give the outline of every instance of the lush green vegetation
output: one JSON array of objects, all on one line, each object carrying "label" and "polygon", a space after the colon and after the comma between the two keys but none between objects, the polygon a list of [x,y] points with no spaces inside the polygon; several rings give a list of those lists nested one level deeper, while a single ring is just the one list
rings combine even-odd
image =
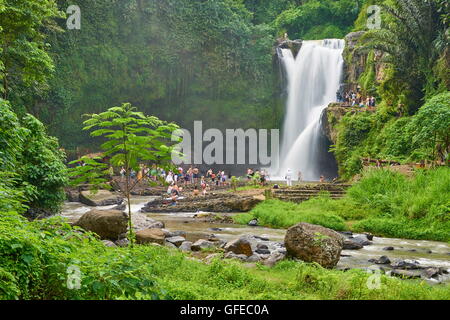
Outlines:
[{"label": "lush green vegetation", "polygon": [[[450,147],[448,137],[450,130],[449,61],[448,2],[439,0],[429,1],[411,0],[371,0],[366,1],[355,23],[355,31],[366,31],[359,41],[355,48],[346,48],[344,55],[347,64],[356,64],[364,69],[357,79],[352,79],[353,91],[358,84],[364,97],[371,94],[377,98],[377,108],[375,114],[364,112],[346,115],[334,128],[337,132],[337,140],[333,149],[338,162],[340,175],[348,180],[362,169],[360,158],[365,157],[395,160],[402,162],[437,161],[448,163]],[[368,30],[366,24],[368,16],[367,9],[369,5],[378,5],[381,9],[381,29]]]},{"label": "lush green vegetation", "polygon": [[[324,202],[321,197],[313,200],[298,204],[276,200],[267,200],[257,206],[249,213],[245,214],[241,214],[235,217],[235,222],[246,223],[255,218],[258,219],[259,224],[270,227],[279,228],[287,228],[299,222],[305,222],[313,224],[322,225],[329,228],[337,230],[344,230],[345,228],[344,220],[323,206]],[[321,208],[320,212],[317,211],[317,207]]]},{"label": "lush green vegetation", "polygon": [[280,33],[287,32],[290,38],[295,39],[301,39],[308,40],[334,38],[342,38],[352,30],[354,22],[358,16],[361,5],[364,1],[360,0],[342,0],[338,1],[328,0],[311,0],[302,2],[305,4],[298,6],[293,6],[284,11],[275,19],[274,23]]},{"label": "lush green vegetation", "polygon": [[[0,151],[0,171],[2,178],[0,182],[0,188],[4,187],[7,197],[0,197],[0,208],[17,208],[16,199],[22,200],[28,208],[28,216],[35,217],[47,213],[54,213],[58,211],[61,204],[65,198],[63,186],[67,184],[66,169],[64,163],[65,155],[60,149],[56,139],[47,135],[44,125],[29,113],[19,120],[7,101],[0,99],[0,143],[2,147]],[[13,205],[9,206],[11,200]]]},{"label": "lush green vegetation", "polygon": [[[450,299],[450,291],[448,287],[434,287],[415,281],[404,281],[382,276],[380,290],[369,290],[366,284],[370,275],[361,270],[352,270],[347,272],[326,270],[319,266],[289,261],[284,261],[271,268],[260,266],[250,270],[235,262],[215,260],[209,265],[186,259],[184,255],[178,251],[162,247],[148,246],[137,246],[133,248],[108,248],[92,235],[73,229],[61,220],[53,218],[40,221],[30,222],[13,213],[3,213],[0,220],[0,299],[162,299],[365,299]],[[77,281],[68,280],[72,276],[69,267],[78,267],[80,272],[80,288],[76,290]]]},{"label": "lush green vegetation", "polygon": [[[382,276],[381,290],[369,290],[366,285],[369,275],[361,270],[337,271],[287,260],[271,268],[259,266],[249,269],[236,262],[214,260],[208,265],[188,258],[181,252],[154,246],[107,247],[92,234],[70,226],[60,218],[30,221],[22,216],[36,218],[58,211],[64,198],[63,188],[67,183],[64,153],[54,135],[66,149],[97,149],[102,144],[113,165],[137,169],[137,159],[166,162],[170,147],[158,140],[176,127],[159,120],[174,121],[189,129],[198,118],[216,128],[273,128],[281,126],[282,108],[278,66],[274,61],[273,44],[287,32],[290,38],[312,39],[344,37],[350,30],[365,30],[368,4],[383,5],[383,24],[381,29],[367,32],[354,52],[345,52],[346,62],[352,61],[352,55],[362,54],[364,72],[356,80],[364,94],[375,94],[379,103],[376,113],[362,112],[346,115],[337,125],[337,141],[334,149],[342,178],[351,178],[361,170],[360,157],[387,158],[404,162],[428,160],[448,162],[450,120],[448,25],[448,1],[392,0],[261,0],[169,0],[147,1],[125,0],[78,0],[81,11],[81,30],[66,30],[65,12],[72,0],[0,0],[0,204],[0,299],[383,299],[450,299],[450,287],[431,287],[418,281],[402,281]],[[255,217],[264,225],[283,228],[304,221],[339,230],[369,231],[384,236],[450,241],[450,168],[418,171],[411,179],[387,170],[366,171],[341,200],[333,200],[325,194],[300,204],[269,200],[262,203],[249,213],[237,216],[237,221],[244,223]],[[99,112],[128,100],[151,118],[134,112],[125,105],[92,116],[86,125],[103,127],[94,131],[95,141],[86,133],[82,134],[82,114]],[[85,157],[87,165],[78,169],[89,182],[101,182],[107,167]],[[119,123],[132,123],[127,129],[108,128]],[[80,273],[80,289],[72,288],[77,283],[77,269]]]},{"label": "lush green vegetation", "polygon": [[[242,0],[225,0],[139,1],[81,0],[76,3],[81,8],[81,30],[67,30],[65,19],[59,18],[72,2],[67,0],[47,0],[39,5],[32,1],[20,4],[18,11],[14,1],[7,1],[2,15],[7,18],[13,12],[18,15],[13,21],[21,20],[32,3],[39,12],[23,31],[6,18],[1,20],[2,32],[0,39],[13,39],[14,49],[5,50],[1,59],[6,67],[2,83],[10,88],[8,97],[16,111],[31,113],[47,125],[50,133],[60,139],[62,146],[70,151],[80,148],[96,149],[88,135],[79,133],[82,127],[81,114],[98,112],[127,100],[147,114],[152,114],[164,120],[175,121],[185,128],[191,128],[194,120],[200,119],[216,128],[279,128],[282,122],[283,102],[280,98],[279,69],[273,62],[273,47],[277,38],[287,31],[291,39],[335,38],[342,37],[351,29],[363,0],[328,1],[266,0],[262,1]],[[18,53],[26,59],[16,66],[12,57]],[[28,41],[25,50],[21,47],[25,38],[34,40]],[[16,76],[16,70],[28,71]],[[31,69],[33,77],[28,75]]]},{"label": "lush green vegetation", "polygon": [[305,222],[322,225],[337,230],[350,229],[356,231],[365,231],[384,236],[415,239],[424,239],[450,242],[450,201],[448,197],[450,190],[450,168],[440,168],[435,170],[420,170],[415,173],[414,177],[408,178],[401,174],[390,170],[369,170],[363,173],[362,179],[349,188],[343,199],[334,200],[325,194],[319,197],[297,204],[274,200],[267,200],[257,206],[249,213],[236,216],[235,221],[242,223],[247,223],[256,217],[261,225],[273,227],[286,228],[300,222]]},{"label": "lush green vegetation", "polygon": [[345,178],[350,178],[361,170],[361,157],[369,157],[375,159],[388,159],[403,162],[433,161],[438,160],[444,163],[449,161],[450,143],[450,92],[445,92],[432,97],[421,107],[415,115],[398,117],[382,108],[375,113],[369,112],[347,113],[336,126],[337,134],[337,141],[333,149],[339,165],[340,175]]}]

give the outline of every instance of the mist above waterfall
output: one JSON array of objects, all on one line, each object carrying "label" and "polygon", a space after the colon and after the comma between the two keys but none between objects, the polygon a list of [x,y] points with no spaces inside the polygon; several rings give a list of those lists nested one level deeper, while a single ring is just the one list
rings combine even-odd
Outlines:
[{"label": "mist above waterfall", "polygon": [[338,91],[342,75],[343,63],[342,53],[346,41],[337,39],[329,39],[317,41],[304,41],[298,54],[295,59],[290,49],[281,49],[281,60],[286,72],[288,90],[285,118],[283,127],[282,142],[280,157],[280,166],[276,169],[272,169],[272,176],[283,177],[290,168],[295,178],[300,170],[304,180],[317,181],[321,175],[330,176],[331,172],[335,170],[335,164],[332,156],[328,152],[328,144],[320,129],[320,115],[330,102],[336,101],[336,92]]}]

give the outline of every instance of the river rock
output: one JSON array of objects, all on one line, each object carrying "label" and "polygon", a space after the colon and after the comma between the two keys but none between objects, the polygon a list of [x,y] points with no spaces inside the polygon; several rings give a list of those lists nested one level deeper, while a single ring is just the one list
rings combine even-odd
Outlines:
[{"label": "river rock", "polygon": [[374,236],[370,233],[366,233],[368,232],[364,233],[364,234],[369,241],[372,241]]},{"label": "river rock", "polygon": [[315,262],[327,268],[333,268],[338,263],[343,245],[343,239],[340,234],[330,229],[317,225],[306,223],[300,223],[291,227],[287,230],[284,243],[288,254],[292,256],[300,259],[306,262]]},{"label": "river rock", "polygon": [[237,254],[231,251],[229,252],[227,252],[224,256],[224,258],[229,259],[233,259],[233,258],[241,261],[246,262],[248,258],[248,256],[244,254]]},{"label": "river rock", "polygon": [[343,243],[343,249],[346,250],[357,250],[363,248],[363,245],[357,242],[353,241],[351,240],[353,239],[345,239]]},{"label": "river rock", "polygon": [[132,221],[133,229],[136,231],[155,228],[156,229],[161,229],[165,227],[164,223],[160,221],[158,221],[149,217],[145,214],[139,213],[133,213],[132,216]]},{"label": "river rock", "polygon": [[180,250],[185,251],[191,251],[192,243],[191,241],[184,241],[179,247]]},{"label": "river rock", "polygon": [[103,244],[108,247],[116,247],[116,244],[113,242],[109,240],[102,240]]},{"label": "river rock", "polygon": [[166,241],[165,244],[165,246],[170,248],[177,249],[178,247],[174,244]]},{"label": "river rock", "polygon": [[252,248],[250,243],[247,239],[241,238],[228,242],[225,248],[224,246],[225,251],[230,252],[230,251],[236,254],[243,254],[249,257],[253,255],[253,253]]},{"label": "river rock", "polygon": [[410,279],[421,278],[421,272],[416,270],[415,271],[409,270],[399,270],[395,269],[390,272],[391,277],[392,276],[396,276],[397,277]]},{"label": "river rock", "polygon": [[72,190],[66,190],[66,195],[67,201],[72,202],[78,202],[80,201],[79,194],[80,196],[80,192],[78,190],[74,190],[70,189]]},{"label": "river rock", "polygon": [[122,203],[112,208],[113,210],[117,210],[124,211],[127,209],[127,205],[126,202],[122,202]]},{"label": "river rock", "polygon": [[110,191],[106,190],[99,190],[95,193],[88,190],[80,191],[79,199],[81,203],[91,206],[106,206],[110,205],[121,204],[124,198]]},{"label": "river rock", "polygon": [[270,254],[271,252],[270,250],[266,249],[257,249],[255,252],[259,254]]},{"label": "river rock", "polygon": [[127,232],[128,224],[128,220],[126,214],[120,211],[114,210],[96,210],[94,209],[84,214],[74,225],[78,226],[88,231],[92,231],[99,235],[101,239],[115,240],[119,239],[119,235]]},{"label": "river rock", "polygon": [[253,254],[253,255],[247,258],[246,261],[247,262],[252,263],[257,262],[262,260],[261,256],[258,254]]},{"label": "river rock", "polygon": [[350,240],[363,246],[370,245],[372,244],[371,240],[370,242],[366,235],[361,235],[351,238],[349,238]]},{"label": "river rock", "polygon": [[116,241],[115,240],[115,244],[120,247],[127,247],[129,244],[129,240],[125,238],[121,239],[120,239]]},{"label": "river rock", "polygon": [[136,242],[139,244],[156,243],[162,245],[166,244],[165,243],[165,232],[160,229],[150,228],[152,229],[146,229],[137,231],[136,234]]},{"label": "river rock", "polygon": [[394,250],[394,247],[390,246],[386,247],[385,247],[381,250],[390,251]]},{"label": "river rock", "polygon": [[195,243],[192,244],[191,249],[193,251],[199,251],[201,250],[214,248],[216,247],[215,243],[207,240],[202,239],[198,239]]},{"label": "river rock", "polygon": [[286,257],[286,255],[279,252],[274,252],[276,253],[273,253],[262,263],[267,266],[272,267],[278,262],[282,260]]},{"label": "river rock", "polygon": [[171,235],[168,237],[174,237],[178,236],[182,237],[186,237],[187,233],[186,231],[178,230],[176,231],[169,231],[169,235]]},{"label": "river rock", "polygon": [[173,244],[177,247],[179,247],[186,239],[183,237],[179,236],[176,236],[172,237],[166,238],[166,241]]},{"label": "river rock", "polygon": [[434,267],[430,267],[423,270],[422,273],[423,277],[428,278],[438,278],[442,273],[441,269],[439,268]]},{"label": "river rock", "polygon": [[399,260],[401,261],[397,261],[391,264],[391,267],[395,269],[410,270],[420,269],[424,268],[417,262],[415,261]]},{"label": "river rock", "polygon": [[258,226],[258,219],[253,219],[247,224],[250,226]]},{"label": "river rock", "polygon": [[372,263],[379,264],[389,264],[391,263],[390,259],[386,256],[382,256],[378,259],[369,259],[368,261]]}]

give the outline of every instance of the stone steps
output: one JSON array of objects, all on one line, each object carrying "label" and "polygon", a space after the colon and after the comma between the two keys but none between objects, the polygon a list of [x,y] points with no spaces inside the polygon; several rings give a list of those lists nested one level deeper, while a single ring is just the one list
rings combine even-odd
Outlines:
[{"label": "stone steps", "polygon": [[284,201],[289,201],[298,203],[318,196],[322,192],[328,192],[331,199],[338,199],[342,198],[345,194],[347,188],[351,185],[345,184],[317,184],[315,185],[307,185],[292,187],[286,187],[278,189],[272,191],[272,196],[277,199]]}]

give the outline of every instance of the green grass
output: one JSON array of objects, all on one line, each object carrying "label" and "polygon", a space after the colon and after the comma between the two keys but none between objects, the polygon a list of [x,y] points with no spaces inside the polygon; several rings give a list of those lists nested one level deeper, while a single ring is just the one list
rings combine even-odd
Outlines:
[{"label": "green grass", "polygon": [[320,225],[337,230],[345,230],[345,224],[344,219],[334,213],[332,200],[326,197],[321,197],[313,200],[297,204],[273,199],[267,200],[259,204],[249,213],[236,215],[234,218],[235,222],[246,224],[252,219],[257,218],[260,225],[276,228],[286,228],[300,222],[305,222]]},{"label": "green grass", "polygon": [[271,227],[287,228],[299,222],[307,222],[320,225],[337,230],[350,229],[354,231],[367,231],[381,236],[442,241],[450,242],[450,168],[445,167],[431,170],[418,170],[413,177],[408,178],[399,173],[388,170],[380,170],[374,169],[364,172],[362,178],[349,189],[343,199],[333,200],[326,194],[297,204],[275,200],[267,200],[260,204],[248,213],[239,215],[234,218],[237,223],[246,223],[254,218],[258,218],[260,225]]},{"label": "green grass", "polygon": [[[132,248],[106,247],[90,233],[83,233],[71,227],[59,219],[29,222],[14,214],[1,213],[0,218],[0,299],[193,299],[198,300],[221,299],[435,299],[450,299],[450,287],[442,285],[433,287],[419,281],[407,281],[381,276],[381,289],[371,290],[366,286],[370,275],[360,270],[343,271],[327,270],[315,264],[302,263],[289,260],[282,261],[273,268],[258,265],[252,268],[245,267],[238,261],[214,259],[209,265],[189,258],[186,253],[160,246],[136,246]],[[68,266],[77,266],[81,273],[81,286],[78,291],[67,287]]]}]

